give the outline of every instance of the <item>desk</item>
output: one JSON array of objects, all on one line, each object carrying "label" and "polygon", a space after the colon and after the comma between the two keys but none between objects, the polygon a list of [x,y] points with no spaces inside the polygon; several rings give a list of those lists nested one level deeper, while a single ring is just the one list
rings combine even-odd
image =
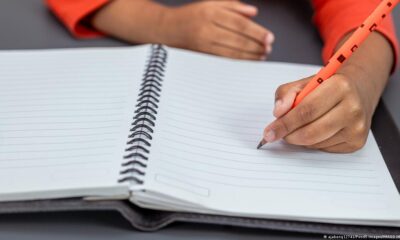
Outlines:
[{"label": "desk", "polygon": [[[91,213],[74,212],[70,213],[59,213],[27,214],[0,216],[0,239],[38,239],[42,240],[51,239],[94,239],[98,240],[105,239],[158,239],[162,240],[173,239],[265,239],[293,239],[296,235],[298,239],[320,239],[322,236],[315,235],[297,234],[206,225],[177,223],[156,233],[145,233],[134,231],[130,226],[119,214],[110,212],[101,212]],[[0,49],[27,49],[114,46],[121,46],[125,44],[116,40],[108,39],[86,40],[75,40],[69,34],[55,19],[42,4],[42,0],[0,0]],[[312,10],[306,1],[274,0],[256,1],[246,1],[260,7],[260,13],[256,20],[262,24],[267,26],[275,33],[277,40],[270,60],[302,63],[321,64],[320,55],[322,44],[311,22]],[[392,80],[384,96],[384,102],[398,126],[400,126],[400,109],[396,105],[400,100],[400,75],[395,75]],[[169,4],[178,4],[188,2],[188,0],[165,1]],[[398,8],[395,13],[396,22],[400,22],[400,12]],[[295,38],[297,44],[292,44]]]}]

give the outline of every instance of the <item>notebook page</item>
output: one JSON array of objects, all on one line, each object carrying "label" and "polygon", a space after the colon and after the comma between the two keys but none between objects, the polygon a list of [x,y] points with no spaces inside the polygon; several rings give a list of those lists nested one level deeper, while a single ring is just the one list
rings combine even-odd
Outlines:
[{"label": "notebook page", "polygon": [[2,51],[0,55],[0,200],[30,199],[95,195],[102,195],[127,193],[126,187],[117,183],[120,168],[139,87],[149,50],[148,46],[134,48],[26,51]]},{"label": "notebook page", "polygon": [[243,62],[169,49],[169,56],[161,103],[144,187],[147,193],[151,192],[168,196],[186,202],[192,202],[197,211],[212,211],[235,215],[264,216],[317,219],[362,219],[373,221],[381,219],[400,220],[400,215],[398,194],[375,141],[371,133],[366,146],[362,150],[352,154],[330,154],[287,145],[283,142],[266,145],[262,150],[256,150],[263,129],[273,118],[272,113],[275,89],[281,84],[314,74],[320,68],[311,66],[277,63],[265,63]]}]

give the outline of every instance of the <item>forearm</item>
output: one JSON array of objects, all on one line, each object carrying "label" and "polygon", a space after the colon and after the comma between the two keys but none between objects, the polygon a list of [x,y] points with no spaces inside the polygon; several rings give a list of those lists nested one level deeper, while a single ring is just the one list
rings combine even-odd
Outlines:
[{"label": "forearm", "polygon": [[[372,115],[386,85],[392,68],[394,63],[394,54],[392,46],[386,38],[378,32],[373,32],[360,47],[344,64],[338,72],[345,75],[355,82],[360,92],[365,93],[365,101],[368,112],[372,117]],[[342,39],[338,46],[339,47],[350,36],[348,35]]]},{"label": "forearm", "polygon": [[162,21],[166,7],[151,0],[114,0],[95,13],[91,19],[91,23],[93,27],[107,34],[129,42],[140,43],[160,43],[160,36],[159,32],[161,28],[160,24]]}]

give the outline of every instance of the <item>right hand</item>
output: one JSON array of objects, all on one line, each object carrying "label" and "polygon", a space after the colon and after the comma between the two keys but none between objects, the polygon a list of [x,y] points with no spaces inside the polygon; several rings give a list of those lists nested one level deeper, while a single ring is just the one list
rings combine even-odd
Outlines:
[{"label": "right hand", "polygon": [[267,56],[272,50],[272,45],[274,41],[274,34],[250,19],[257,15],[257,8],[234,0],[214,1],[203,1],[190,4],[175,8],[169,8],[165,9],[164,16],[162,20],[160,29],[163,43],[173,47],[183,48],[236,59],[265,60]]}]

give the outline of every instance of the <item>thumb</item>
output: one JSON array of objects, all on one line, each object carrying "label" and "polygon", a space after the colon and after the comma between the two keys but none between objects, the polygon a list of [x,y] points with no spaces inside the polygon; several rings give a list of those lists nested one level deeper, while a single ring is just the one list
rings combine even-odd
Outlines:
[{"label": "thumb", "polygon": [[273,113],[276,118],[280,118],[281,117],[291,110],[292,107],[296,97],[298,94],[304,87],[312,77],[307,78],[303,79],[297,81],[285,84],[282,85],[277,88],[275,95],[275,105]]}]

